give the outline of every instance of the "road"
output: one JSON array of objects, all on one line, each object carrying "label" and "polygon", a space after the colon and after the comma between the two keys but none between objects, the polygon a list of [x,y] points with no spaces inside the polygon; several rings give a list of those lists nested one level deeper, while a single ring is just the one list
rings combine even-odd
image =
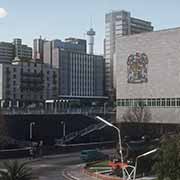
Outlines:
[{"label": "road", "polygon": [[42,159],[38,161],[32,162],[31,162],[29,166],[32,168],[33,172],[34,175],[39,177],[39,180],[66,180],[66,178],[62,175],[64,174],[64,170],[68,168],[68,166],[82,163],[82,162],[79,157],[79,153],[70,153],[72,154],[67,154],[54,156]]},{"label": "road", "polygon": [[[79,180],[83,179],[84,180],[90,180],[93,178],[88,177],[80,172],[80,169],[79,164],[82,164],[82,161],[80,159],[80,154],[79,152],[77,153],[73,153],[56,155],[52,156],[47,156],[40,159],[34,160],[28,163],[28,165],[31,169],[32,167],[33,174],[38,177],[39,177],[39,180],[71,180],[71,178],[68,178],[63,175],[66,174],[66,172],[71,172],[73,171],[73,173]],[[110,155],[111,153],[112,155],[113,150],[104,150],[102,151]],[[20,161],[27,161],[27,159],[23,159]],[[3,163],[0,163],[0,168],[2,168],[1,164]]]}]

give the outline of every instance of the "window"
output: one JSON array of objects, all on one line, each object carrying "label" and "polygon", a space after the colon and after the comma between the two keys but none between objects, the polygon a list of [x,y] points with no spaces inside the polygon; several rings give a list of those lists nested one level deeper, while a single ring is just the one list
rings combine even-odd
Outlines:
[{"label": "window", "polygon": [[125,106],[125,102],[123,98],[122,101],[122,106]]},{"label": "window", "polygon": [[165,106],[166,104],[165,98],[163,98],[161,102],[161,106]]},{"label": "window", "polygon": [[160,107],[180,107],[180,98],[161,98],[155,99],[156,98],[152,99],[120,99],[117,101],[117,105],[119,106],[134,107],[142,107],[146,106],[151,107],[157,107],[155,106]]},{"label": "window", "polygon": [[180,104],[180,98],[177,98],[177,105],[179,108]]},{"label": "window", "polygon": [[156,106],[156,99],[152,99],[152,106]]},{"label": "window", "polygon": [[157,99],[157,106],[161,106],[161,99]]},{"label": "window", "polygon": [[171,106],[171,101],[168,97],[167,102],[167,106]]},{"label": "window", "polygon": [[172,107],[176,106],[176,99],[174,97],[171,102],[171,106],[174,106]]}]

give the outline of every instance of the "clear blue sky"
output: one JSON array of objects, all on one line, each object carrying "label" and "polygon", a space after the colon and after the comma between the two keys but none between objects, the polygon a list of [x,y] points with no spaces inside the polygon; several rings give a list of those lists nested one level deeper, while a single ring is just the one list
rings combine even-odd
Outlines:
[{"label": "clear blue sky", "polygon": [[111,10],[119,10],[123,9],[131,12],[131,15],[134,17],[141,18],[152,22],[156,30],[180,26],[180,1],[178,0],[0,0],[0,8],[5,8],[9,14],[4,18],[0,18],[0,41],[12,41],[13,38],[18,37],[23,39],[23,42],[32,45],[32,40],[40,35],[48,39],[54,39],[56,38],[63,39],[66,37],[75,37],[84,38],[84,33],[89,29],[90,25],[90,20],[92,16],[93,26],[96,32],[95,47],[98,54],[103,52],[104,24],[104,19],[105,13]]}]

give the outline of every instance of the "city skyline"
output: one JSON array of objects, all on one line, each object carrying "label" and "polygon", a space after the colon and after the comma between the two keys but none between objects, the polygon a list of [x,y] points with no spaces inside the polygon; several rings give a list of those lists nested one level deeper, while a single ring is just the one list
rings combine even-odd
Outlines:
[{"label": "city skyline", "polygon": [[32,40],[39,37],[41,34],[43,38],[52,40],[53,39],[64,39],[67,37],[71,37],[82,38],[87,39],[86,32],[90,27],[90,20],[92,17],[92,26],[96,32],[95,41],[95,54],[103,54],[103,40],[105,36],[105,14],[113,10],[119,10],[123,9],[131,12],[132,16],[139,18],[142,18],[148,21],[151,21],[156,30],[163,29],[180,26],[180,21],[178,12],[178,8],[180,4],[180,2],[176,0],[165,2],[161,0],[157,2],[154,0],[145,3],[141,0],[134,2],[130,0],[126,1],[109,0],[91,1],[86,1],[81,0],[74,2],[69,0],[64,2],[61,2],[57,0],[45,2],[41,0],[37,1],[33,0],[26,2],[22,0],[14,1],[6,0],[2,0],[0,4],[0,8],[4,8],[6,12],[0,12],[0,16],[5,18],[0,18],[1,30],[0,41],[10,41],[14,38],[22,38],[24,43],[32,46]]}]

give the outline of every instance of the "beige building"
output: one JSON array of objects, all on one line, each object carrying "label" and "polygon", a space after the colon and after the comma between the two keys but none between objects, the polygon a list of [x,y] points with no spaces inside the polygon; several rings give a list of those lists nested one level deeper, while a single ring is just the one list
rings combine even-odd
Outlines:
[{"label": "beige building", "polygon": [[116,39],[120,37],[132,34],[136,34],[146,32],[153,31],[153,27],[151,23],[152,22],[147,21],[137,18],[132,17],[130,12],[122,10],[120,11],[114,11],[110,12],[105,15],[105,42],[104,46],[105,66],[105,79],[106,77],[105,86],[106,92],[110,97],[115,96],[111,94],[113,94],[115,86],[115,81],[114,71],[117,70],[113,67],[116,67],[114,63],[114,54],[116,50]]},{"label": "beige building", "polygon": [[[132,114],[129,116],[133,117],[133,109],[140,106],[139,111],[143,109],[145,110],[141,115],[142,121],[146,122],[161,123],[180,123],[180,28],[173,28],[175,29],[170,29],[134,35],[126,36],[118,38],[116,48],[116,74],[117,82],[116,80],[117,92],[117,121],[120,122],[128,121],[127,114]],[[143,117],[149,115],[148,118]]]}]

